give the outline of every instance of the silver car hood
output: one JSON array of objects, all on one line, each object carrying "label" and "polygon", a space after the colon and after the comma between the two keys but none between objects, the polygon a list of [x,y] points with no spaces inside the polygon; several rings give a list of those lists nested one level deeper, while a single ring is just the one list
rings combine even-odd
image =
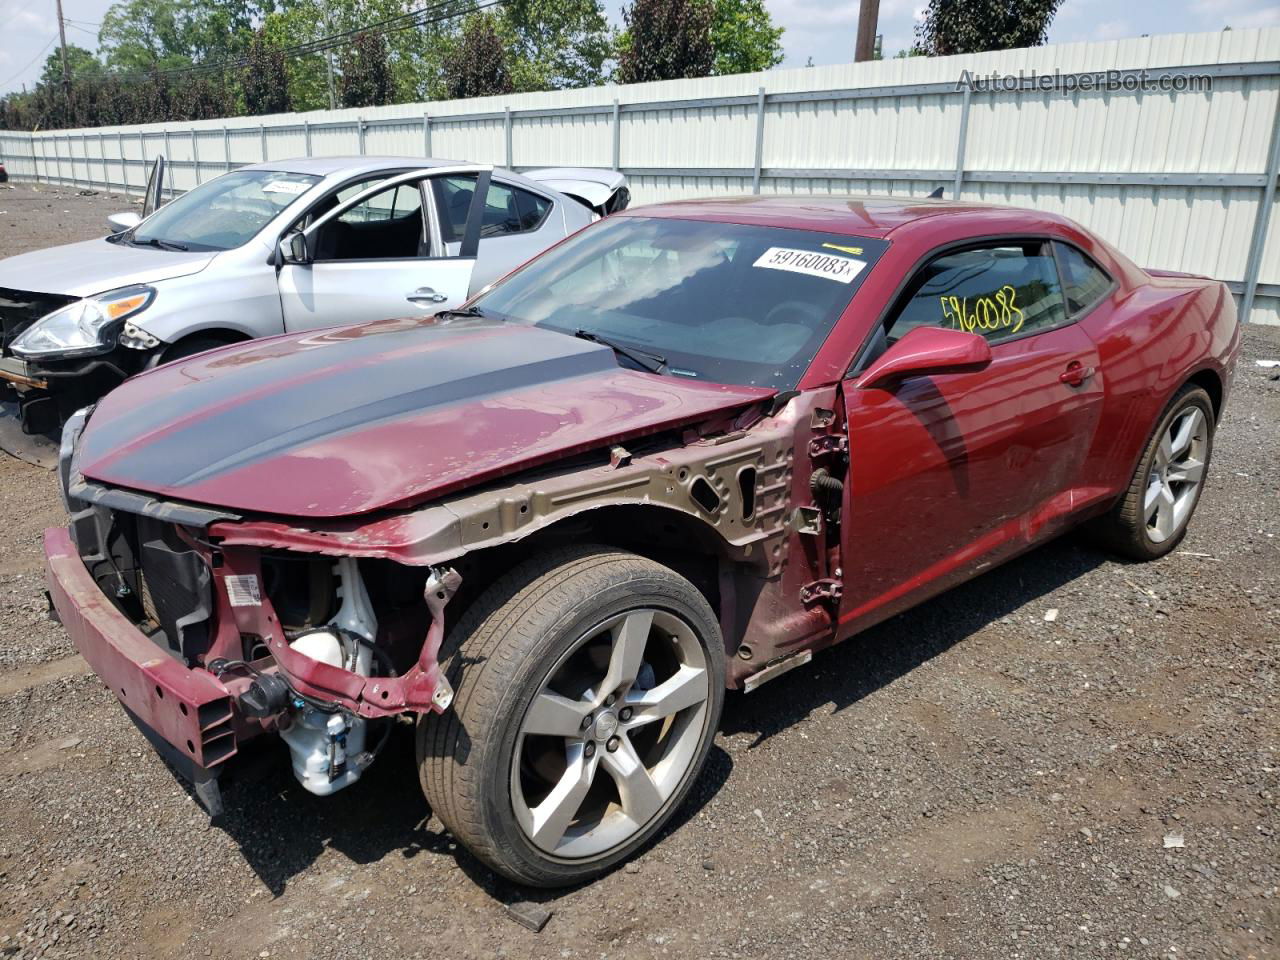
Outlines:
[{"label": "silver car hood", "polygon": [[108,242],[105,237],[32,252],[0,260],[0,287],[15,290],[82,297],[137,283],[152,283],[200,272],[211,262],[218,251],[193,252],[167,251]]}]

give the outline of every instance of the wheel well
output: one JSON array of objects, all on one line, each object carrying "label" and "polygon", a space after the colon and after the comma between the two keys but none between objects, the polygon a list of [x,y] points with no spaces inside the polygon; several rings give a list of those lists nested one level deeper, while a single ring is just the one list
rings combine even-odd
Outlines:
[{"label": "wheel well", "polygon": [[1215,371],[1207,369],[1198,372],[1190,377],[1188,382],[1202,388],[1208,393],[1212,403],[1215,421],[1219,418],[1221,412],[1223,399],[1223,386],[1221,378]]},{"label": "wheel well", "polygon": [[[463,578],[462,595],[454,601],[459,610],[465,608],[493,581],[532,553],[563,543],[594,543],[628,550],[669,567],[690,581],[704,596],[718,617],[721,613],[719,579],[721,561],[725,556],[725,544],[716,532],[703,521],[675,510],[645,505],[619,505],[602,507],[561,521],[522,540],[467,554],[454,564]],[[459,616],[451,604],[451,619]]]},{"label": "wheel well", "polygon": [[242,332],[224,328],[215,328],[213,329],[203,329],[185,335],[173,343],[169,345],[171,349],[196,341],[214,341],[224,345],[236,343],[253,339]]}]

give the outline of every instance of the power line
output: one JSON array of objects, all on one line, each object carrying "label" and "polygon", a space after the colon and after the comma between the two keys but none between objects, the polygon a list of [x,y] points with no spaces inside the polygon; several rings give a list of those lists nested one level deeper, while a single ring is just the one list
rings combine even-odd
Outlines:
[{"label": "power line", "polygon": [[31,60],[18,71],[9,78],[0,83],[0,87],[6,86],[15,80],[24,73],[57,41],[58,37],[55,35],[46,44]]}]

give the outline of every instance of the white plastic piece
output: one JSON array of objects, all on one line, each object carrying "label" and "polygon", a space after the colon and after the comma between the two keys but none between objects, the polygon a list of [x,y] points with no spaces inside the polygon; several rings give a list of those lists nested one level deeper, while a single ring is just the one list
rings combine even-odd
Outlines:
[{"label": "white plastic piece", "polygon": [[[309,705],[290,711],[291,724],[280,732],[290,749],[294,774],[303,787],[313,794],[328,795],[355,782],[373,759],[365,750],[367,721],[349,713],[325,713]],[[291,643],[291,648],[315,660],[365,676],[371,676],[372,654],[370,646],[377,634],[377,619],[355,558],[340,558],[335,566],[341,581],[338,590],[341,601],[340,608],[329,625],[336,629],[311,631]],[[344,632],[361,636],[367,643],[354,642]]]},{"label": "white plastic piece", "polygon": [[[342,713],[329,714],[309,706],[291,713],[292,723],[280,733],[291,750],[293,772],[303,787],[313,794],[326,796],[355,782],[373,758],[365,752],[365,720]],[[331,776],[331,770],[339,771],[336,776]]]},{"label": "white plastic piece", "polygon": [[347,656],[342,641],[337,634],[327,630],[306,633],[290,644],[291,649],[312,659],[341,669]]}]

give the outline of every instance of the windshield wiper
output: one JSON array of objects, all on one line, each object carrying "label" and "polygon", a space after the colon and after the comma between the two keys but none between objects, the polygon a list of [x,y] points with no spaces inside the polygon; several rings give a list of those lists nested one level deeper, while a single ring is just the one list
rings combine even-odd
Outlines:
[{"label": "windshield wiper", "polygon": [[576,329],[573,335],[578,338],[603,345],[612,349],[615,353],[632,361],[648,372],[655,373],[660,373],[667,364],[667,359],[659,355],[623,346],[611,340],[593,332],[583,329]]},{"label": "windshield wiper", "polygon": [[151,247],[164,250],[182,252],[188,252],[190,248],[186,245],[177,242],[158,239],[159,238],[149,237],[145,239],[139,239],[135,236],[131,236],[127,242],[131,245],[141,247]]}]

